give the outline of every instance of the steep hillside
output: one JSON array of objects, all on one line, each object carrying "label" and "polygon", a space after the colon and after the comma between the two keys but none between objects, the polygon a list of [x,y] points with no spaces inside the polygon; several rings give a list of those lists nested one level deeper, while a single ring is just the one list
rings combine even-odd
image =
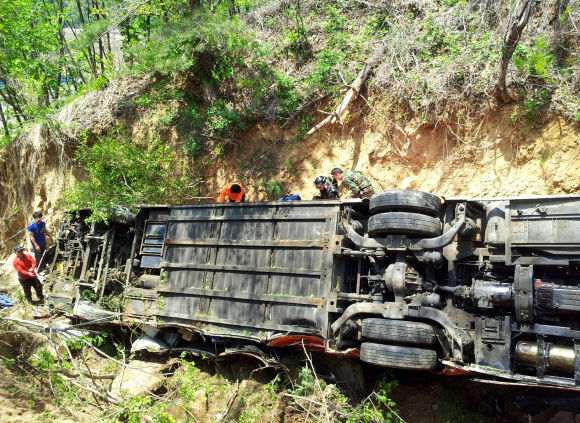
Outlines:
[{"label": "steep hillside", "polygon": [[[492,114],[461,128],[441,122],[435,125],[410,122],[394,125],[378,113],[388,106],[375,101],[373,108],[361,103],[356,116],[347,123],[299,140],[301,129],[298,124],[284,130],[276,123],[255,123],[240,135],[240,141],[214,163],[203,167],[203,182],[199,183],[197,196],[216,198],[221,186],[233,180],[242,181],[247,189],[249,201],[268,201],[277,197],[268,192],[266,178],[279,182],[284,194],[298,192],[306,200],[316,193],[312,181],[319,175],[328,175],[333,167],[360,171],[371,179],[376,190],[397,189],[417,189],[445,196],[501,196],[578,193],[580,188],[580,148],[577,143],[580,129],[557,115],[546,116],[540,122],[514,121],[512,117],[519,105],[501,106]],[[34,209],[46,212],[49,228],[56,232],[63,216],[62,192],[85,174],[71,160],[80,133],[84,131],[95,137],[122,124],[139,144],[153,124],[137,119],[134,110],[121,107],[140,97],[150,84],[145,80],[124,82],[72,102],[53,120],[32,127],[0,152],[1,179],[0,192],[1,240],[5,241],[26,226]],[[178,150],[183,149],[183,142],[175,131],[169,131],[165,139]],[[24,242],[22,233],[2,247],[8,254],[13,243]]]},{"label": "steep hillside", "polygon": [[14,141],[6,145],[0,152],[0,239],[3,244],[0,248],[9,255],[15,243],[25,244],[25,229],[31,221],[33,211],[40,210],[45,213],[48,229],[57,234],[66,212],[62,207],[63,191],[71,188],[75,181],[84,177],[84,171],[74,164],[74,154],[82,134],[86,134],[90,138],[94,138],[111,129],[123,124],[129,127],[135,123],[131,116],[123,112],[123,104],[133,101],[144,93],[150,83],[148,78],[115,82],[103,91],[93,91],[71,102],[56,115],[41,122],[29,125]]}]

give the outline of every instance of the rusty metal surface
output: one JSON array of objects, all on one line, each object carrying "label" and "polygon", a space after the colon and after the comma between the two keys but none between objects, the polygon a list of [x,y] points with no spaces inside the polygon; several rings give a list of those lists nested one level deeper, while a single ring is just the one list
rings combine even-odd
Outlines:
[{"label": "rusty metal surface", "polygon": [[[157,236],[161,233],[159,221],[147,222],[150,213],[154,219],[166,218],[160,267],[163,273],[162,282],[156,289],[157,310],[153,313],[164,327],[173,323],[210,332],[222,331],[234,333],[238,331],[265,339],[274,339],[282,333],[309,333],[324,337],[327,320],[324,297],[331,289],[333,266],[333,254],[329,247],[336,233],[340,202],[302,202],[298,203],[245,203],[239,204],[170,206],[167,214],[158,209],[143,207],[141,212],[145,219],[143,245],[152,245],[149,234]],[[141,247],[140,252],[148,253]]]}]

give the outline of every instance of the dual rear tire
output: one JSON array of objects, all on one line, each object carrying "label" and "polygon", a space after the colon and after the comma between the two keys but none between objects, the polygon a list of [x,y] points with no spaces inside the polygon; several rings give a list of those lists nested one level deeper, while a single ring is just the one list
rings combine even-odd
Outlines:
[{"label": "dual rear tire", "polygon": [[[436,343],[435,331],[431,325],[419,322],[374,318],[369,318],[362,321],[362,337],[367,340],[388,342],[389,344],[370,342],[363,342],[360,351],[361,361],[380,366],[410,369],[434,369],[437,364],[437,353],[432,349],[428,348]],[[407,344],[405,345],[392,345],[394,344]]]},{"label": "dual rear tire", "polygon": [[423,237],[436,237],[441,235],[442,228],[439,216],[441,209],[441,201],[439,197],[425,192],[409,190],[390,190],[374,194],[370,201],[369,208],[372,215],[369,219],[368,226],[368,232],[371,237],[382,237],[390,234]]},{"label": "dual rear tire", "polygon": [[[437,353],[432,347],[437,342],[433,326],[420,322],[374,318],[369,318],[362,321],[362,339],[380,342],[362,342],[360,350],[361,361],[380,366],[409,369],[434,369],[437,364]],[[439,197],[425,192],[408,190],[391,190],[372,195],[369,208],[372,215],[368,221],[368,232],[370,237],[383,237],[389,235],[405,235],[411,237],[425,237],[430,238],[440,236],[442,232],[440,216],[441,210],[441,201]]]}]

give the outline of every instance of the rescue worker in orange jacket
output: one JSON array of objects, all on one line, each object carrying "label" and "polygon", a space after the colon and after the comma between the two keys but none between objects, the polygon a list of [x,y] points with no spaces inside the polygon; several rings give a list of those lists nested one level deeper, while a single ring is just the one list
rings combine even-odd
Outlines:
[{"label": "rescue worker in orange jacket", "polygon": [[228,197],[230,202],[245,202],[245,193],[244,189],[241,184],[237,183],[231,183],[224,186],[221,191],[219,197],[218,202],[221,203],[225,202],[226,196]]}]

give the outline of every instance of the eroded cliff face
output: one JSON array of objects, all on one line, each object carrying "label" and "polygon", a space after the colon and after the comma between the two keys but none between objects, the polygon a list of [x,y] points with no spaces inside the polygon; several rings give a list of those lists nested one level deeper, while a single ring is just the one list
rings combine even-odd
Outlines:
[{"label": "eroded cliff face", "polygon": [[[199,171],[204,172],[199,195],[217,198],[221,185],[236,180],[244,183],[249,201],[266,201],[271,198],[263,182],[266,177],[281,183],[285,194],[297,192],[306,200],[316,193],[312,182],[316,176],[329,174],[333,167],[360,171],[371,179],[377,191],[391,189],[417,189],[445,196],[507,196],[541,194],[572,194],[580,191],[580,127],[557,116],[543,117],[532,122],[523,118],[514,119],[514,107],[506,106],[467,125],[440,122],[433,124],[414,121],[388,121],[367,107],[344,126],[335,126],[300,141],[298,124],[284,131],[277,123],[255,123],[238,136],[239,142],[224,156]],[[114,82],[106,90],[90,92],[69,104],[51,120],[32,126],[0,152],[0,228],[1,256],[10,255],[13,244],[25,242],[25,229],[34,210],[43,210],[50,231],[57,232],[65,213],[60,203],[62,192],[84,173],[73,164],[74,150],[84,132],[89,140],[121,125],[135,142],[146,142],[155,126],[155,113],[144,116],[135,112],[135,101],[151,88],[151,79]],[[169,129],[161,137],[182,154],[184,141],[177,131]]]},{"label": "eroded cliff face", "polygon": [[[580,128],[554,115],[542,122],[512,121],[513,109],[506,107],[467,126],[459,127],[441,122],[435,125],[413,123],[392,125],[375,115],[357,119],[347,126],[316,134],[303,141],[295,141],[296,130],[284,132],[274,125],[260,125],[236,147],[230,158],[210,176],[206,175],[205,193],[211,195],[219,190],[220,185],[233,178],[243,179],[238,159],[244,164],[258,152],[265,157],[275,151],[280,170],[273,177],[284,182],[287,193],[299,192],[303,199],[310,199],[316,192],[312,183],[317,175],[328,175],[333,167],[340,167],[344,170],[357,170],[368,176],[375,186],[375,191],[391,189],[413,189],[427,191],[443,196],[504,196],[554,194],[568,194],[580,192]],[[249,189],[253,200],[264,201],[268,197],[265,188],[256,185],[257,180],[252,180]]]},{"label": "eroded cliff face", "polygon": [[122,105],[133,103],[149,87],[150,79],[115,81],[106,90],[89,92],[65,106],[57,115],[26,128],[22,134],[0,151],[0,257],[11,254],[13,246],[19,243],[23,245],[27,242],[25,229],[32,220],[32,212],[39,210],[44,213],[48,229],[53,233],[57,232],[65,214],[59,202],[62,198],[62,192],[76,180],[83,177],[83,172],[73,166],[74,151],[82,134],[86,133],[90,139],[116,127],[120,124],[131,126],[133,121],[130,111],[125,109]]}]

